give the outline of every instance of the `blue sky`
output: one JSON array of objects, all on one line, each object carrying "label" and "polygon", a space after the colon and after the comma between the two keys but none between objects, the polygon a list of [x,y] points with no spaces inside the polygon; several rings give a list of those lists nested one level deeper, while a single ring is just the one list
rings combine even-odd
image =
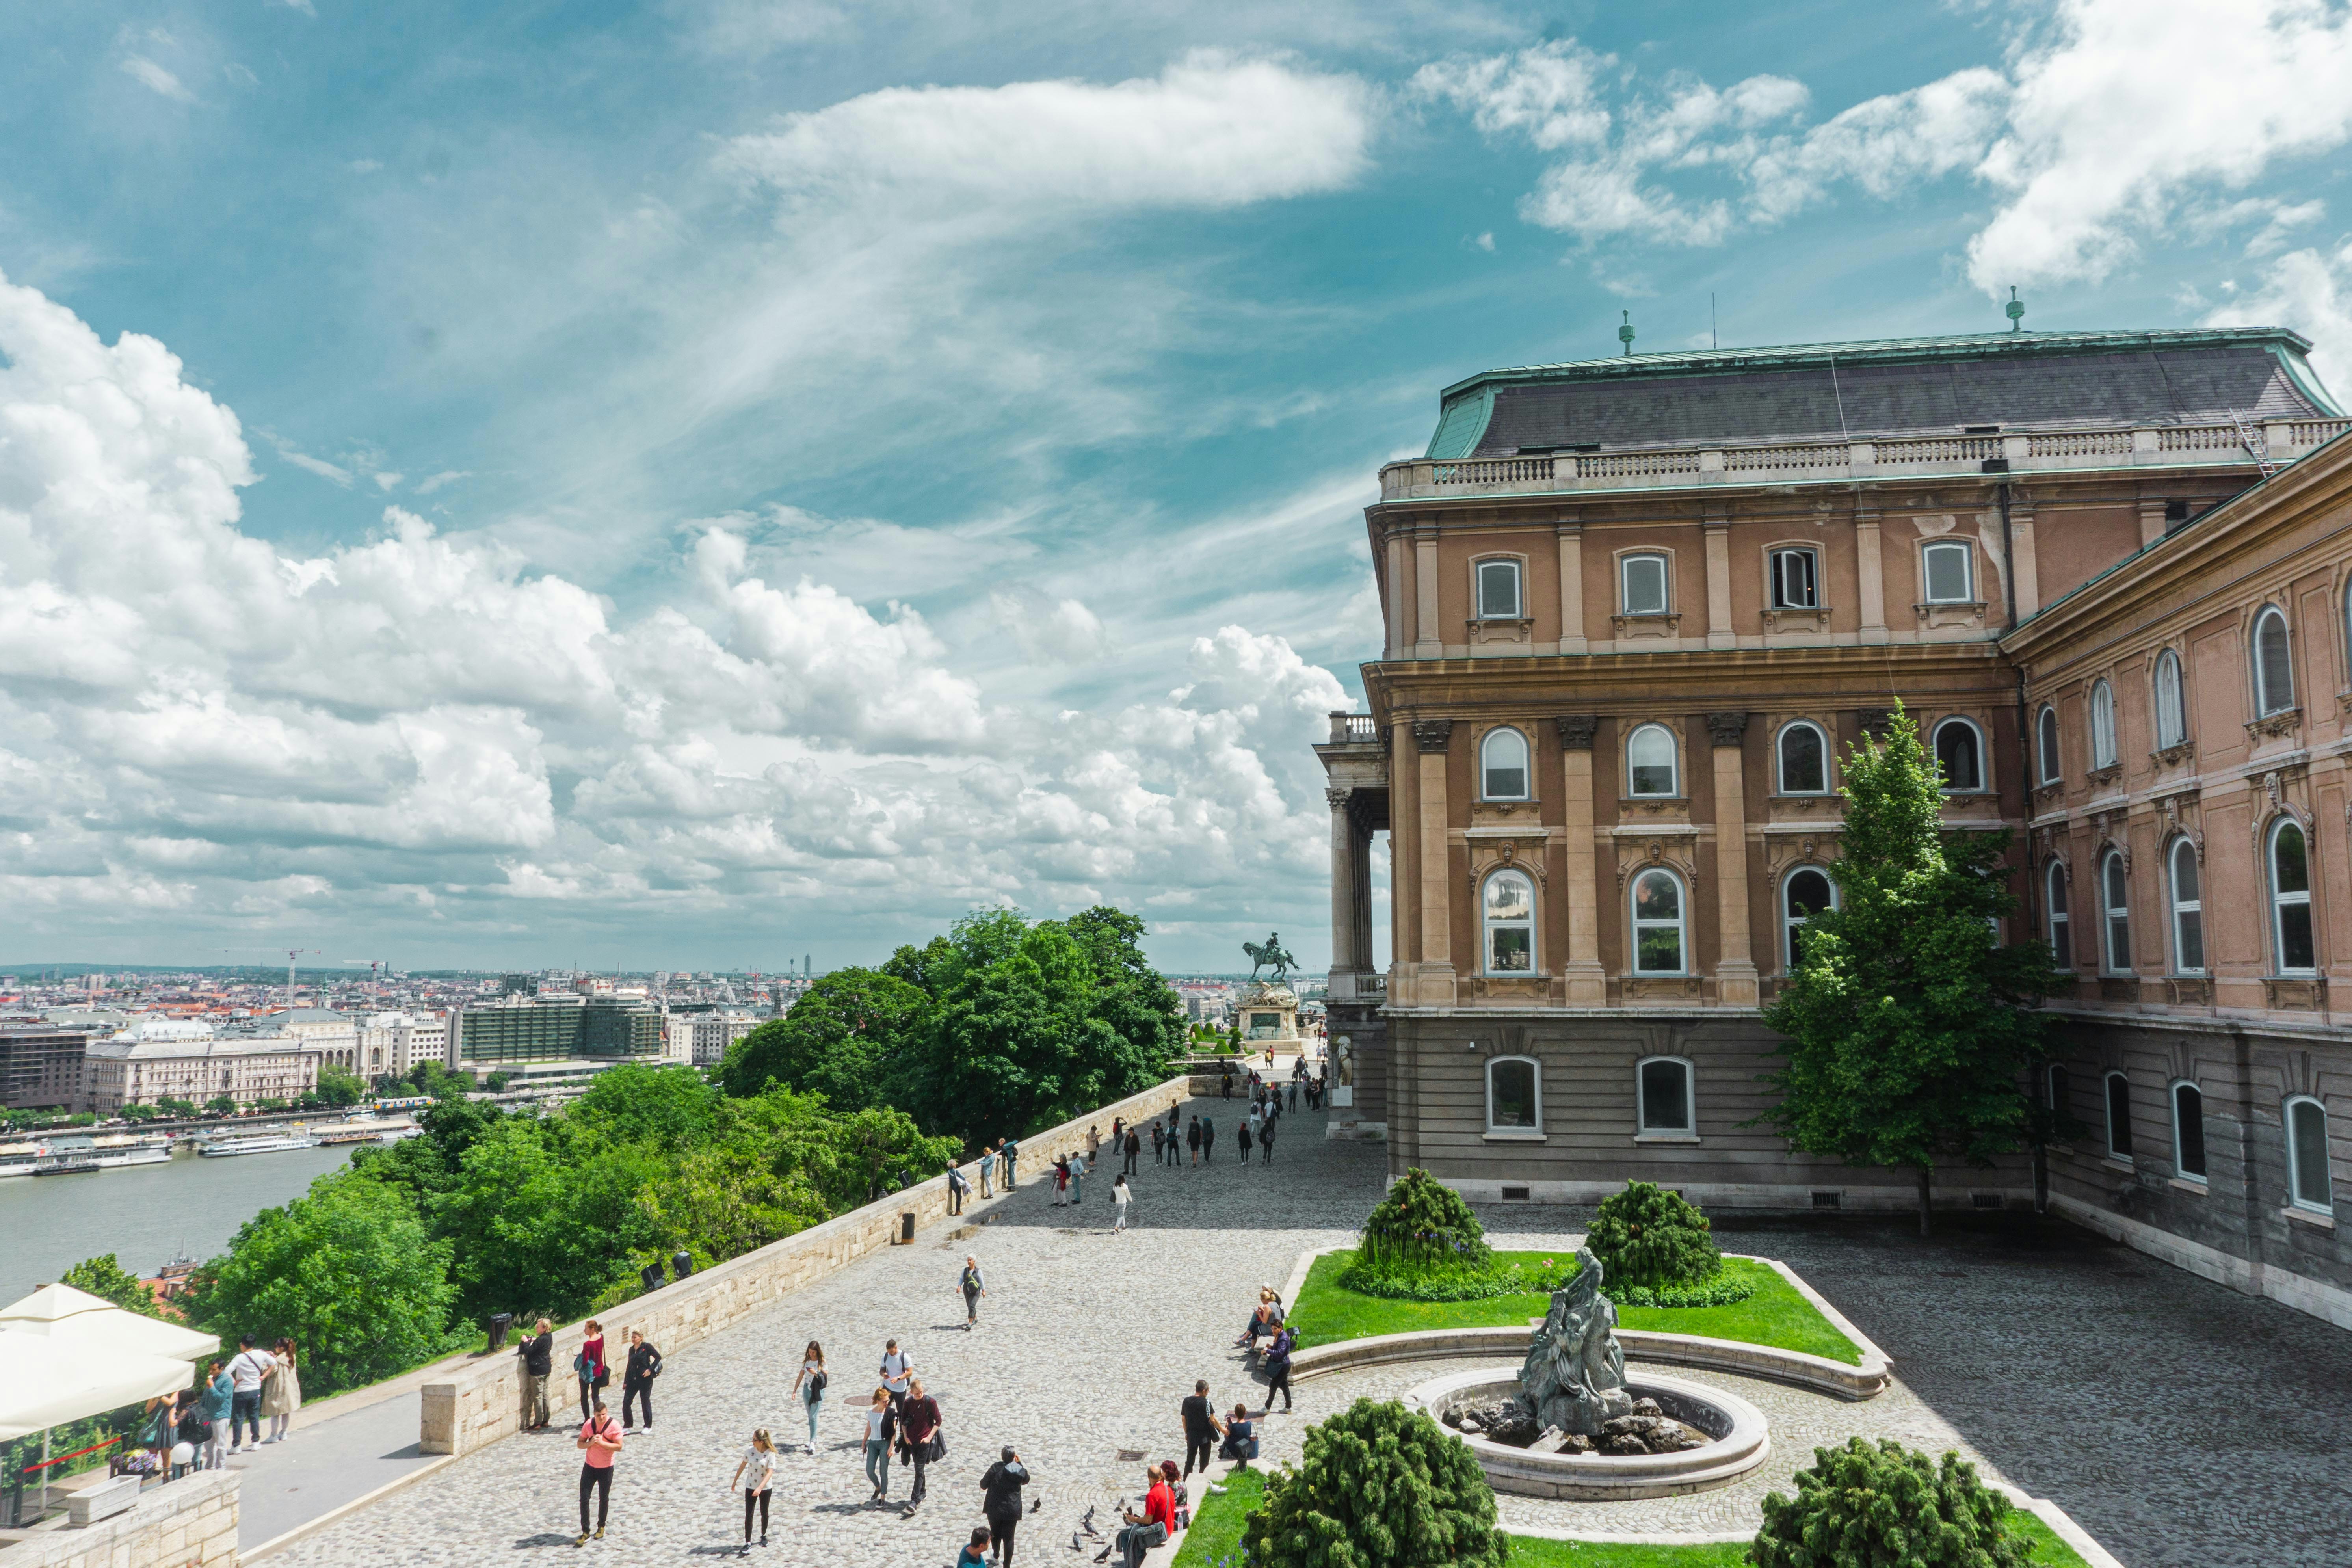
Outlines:
[{"label": "blue sky", "polygon": [[2352,135],[2352,45],[2341,4],[2175,0],[1930,6],[1003,5],[679,0],[648,7],[236,5],[14,8],[0,36],[0,881],[23,923],[1,960],[194,961],[216,947],[301,939],[405,963],[849,963],[987,900],[1051,914],[1108,900],[1146,914],[1163,963],[1219,967],[1271,925],[1312,965],[1324,959],[1326,812],[1308,745],[1376,643],[1360,515],[1378,464],[1425,440],[1438,387],[1480,367],[1611,353],[1623,310],[1651,347],[1779,342],[1996,329],[2011,282],[2042,329],[2281,321],[2317,339],[2322,373],[2347,380],[2345,143]]}]

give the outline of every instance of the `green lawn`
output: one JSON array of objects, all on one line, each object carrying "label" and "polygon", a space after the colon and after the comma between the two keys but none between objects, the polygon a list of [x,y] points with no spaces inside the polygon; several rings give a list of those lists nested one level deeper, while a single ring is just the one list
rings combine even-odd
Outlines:
[{"label": "green lawn", "polygon": [[[1670,1546],[1565,1542],[1510,1536],[1511,1562],[1525,1568],[1735,1568],[1746,1563],[1746,1544],[1735,1542]],[[1225,1493],[1197,1499],[1194,1521],[1171,1568],[1240,1568],[1240,1538],[1244,1518],[1262,1501],[1263,1472],[1233,1472]],[[2017,1529],[2034,1542],[2033,1562],[2047,1568],[2087,1568],[2082,1558],[2056,1537],[2040,1519],[2019,1509],[2011,1517]]]},{"label": "green lawn", "polygon": [[[1304,1346],[1411,1331],[1471,1326],[1517,1326],[1545,1315],[1549,1296],[1529,1292],[1465,1302],[1426,1303],[1366,1296],[1339,1287],[1336,1281],[1354,1255],[1342,1251],[1317,1258],[1290,1315]],[[1622,1328],[1678,1332],[1769,1345],[1814,1354],[1852,1365],[1860,1363],[1861,1352],[1780,1274],[1762,1263],[1726,1258],[1726,1274],[1752,1281],[1757,1289],[1748,1300],[1727,1307],[1669,1309],[1619,1307],[1619,1321]],[[1555,1253],[1500,1252],[1497,1260],[1535,1268],[1563,1262]]]}]

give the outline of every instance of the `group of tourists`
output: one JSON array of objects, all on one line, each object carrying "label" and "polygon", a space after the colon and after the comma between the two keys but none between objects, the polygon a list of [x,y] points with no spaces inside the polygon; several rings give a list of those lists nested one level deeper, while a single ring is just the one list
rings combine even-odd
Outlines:
[{"label": "group of tourists", "polygon": [[[237,1352],[226,1361],[215,1359],[190,1388],[145,1401],[134,1454],[126,1454],[117,1462],[121,1472],[177,1477],[192,1470],[223,1468],[230,1457],[289,1439],[291,1421],[301,1402],[298,1352],[293,1340],[280,1337],[266,1351],[257,1346],[255,1335],[241,1336]],[[262,1436],[261,1418],[269,1418],[269,1436]]]}]

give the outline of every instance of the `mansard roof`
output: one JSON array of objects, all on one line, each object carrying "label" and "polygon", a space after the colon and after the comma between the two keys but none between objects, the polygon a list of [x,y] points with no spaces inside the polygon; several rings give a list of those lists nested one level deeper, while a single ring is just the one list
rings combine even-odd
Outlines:
[{"label": "mansard roof", "polygon": [[2135,331],[2012,332],[1620,356],[1484,372],[1445,388],[1427,458],[1450,458],[1565,448],[1682,447],[1818,439],[1877,439],[1997,426],[2002,432],[2185,425],[2324,417],[2340,414],[2307,363],[2310,342],[2289,330],[2273,327]]}]

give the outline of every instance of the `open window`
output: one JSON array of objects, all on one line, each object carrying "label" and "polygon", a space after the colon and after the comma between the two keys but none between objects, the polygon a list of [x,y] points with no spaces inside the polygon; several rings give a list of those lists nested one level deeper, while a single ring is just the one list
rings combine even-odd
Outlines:
[{"label": "open window", "polygon": [[1771,550],[1768,558],[1772,608],[1779,609],[1811,609],[1820,607],[1818,552],[1811,548],[1795,547]]},{"label": "open window", "polygon": [[2045,868],[2045,932],[2053,951],[2054,964],[2063,969],[2071,969],[2074,965],[2069,931],[2068,888],[2064,867],[2053,858]]},{"label": "open window", "polygon": [[2092,742],[2092,764],[2095,770],[2115,766],[2118,756],[2114,694],[2111,685],[2104,679],[2093,683],[2089,701]]},{"label": "open window", "polygon": [[2201,1092],[2195,1083],[2184,1080],[2170,1085],[2169,1096],[2172,1109],[2175,1172],[2183,1179],[2201,1183],[2207,1180],[2207,1170]]},{"label": "open window", "polygon": [[2130,1110],[2130,1091],[2127,1076],[2119,1071],[2111,1071],[2105,1076],[2105,1099],[2107,1151],[2110,1156],[2128,1160],[2134,1154]]},{"label": "open window", "polygon": [[2045,785],[2062,782],[2063,774],[2060,754],[2059,722],[2054,708],[2045,705],[2041,710],[2036,723],[2038,771],[2038,782]]}]

